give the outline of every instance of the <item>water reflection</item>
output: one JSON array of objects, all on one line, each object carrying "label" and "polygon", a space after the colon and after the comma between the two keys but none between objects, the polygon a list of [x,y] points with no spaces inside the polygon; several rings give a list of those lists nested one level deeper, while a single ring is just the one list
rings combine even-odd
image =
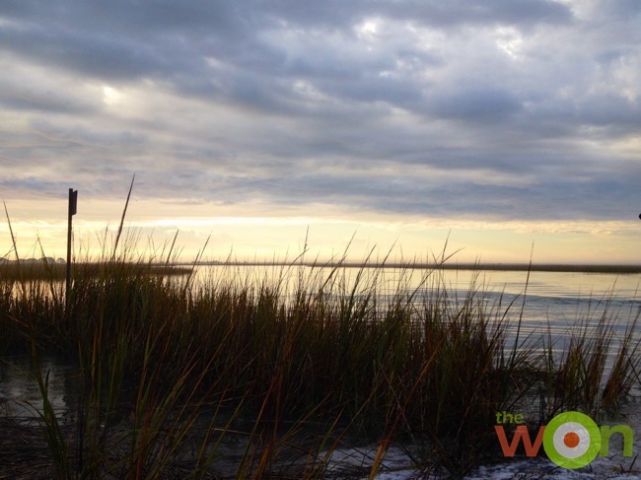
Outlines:
[{"label": "water reflection", "polygon": [[[419,288],[415,301],[420,302],[429,299],[437,287],[446,287],[448,298],[454,308],[467,297],[471,288],[478,291],[477,299],[500,319],[508,305],[512,305],[506,316],[512,337],[508,339],[508,345],[515,340],[517,322],[520,318],[519,342],[528,341],[530,346],[535,348],[542,337],[552,339],[554,352],[561,355],[568,341],[581,325],[586,325],[591,334],[599,334],[598,326],[604,316],[608,318],[613,330],[614,347],[610,353],[615,354],[617,344],[629,334],[639,337],[639,328],[629,330],[632,321],[640,315],[641,303],[638,292],[641,275],[590,274],[571,272],[532,272],[529,277],[525,272],[501,271],[473,271],[457,270],[433,271],[426,279],[424,271],[393,268],[363,270],[360,281],[364,289],[375,286],[381,300],[390,299],[398,292],[411,292]],[[194,288],[207,288],[212,285],[232,283],[241,286],[254,286],[263,282],[273,285],[279,283],[285,293],[301,284],[311,291],[317,290],[329,277],[338,289],[334,292],[350,291],[359,273],[358,268],[335,269],[327,268],[265,266],[201,266],[196,269]],[[35,418],[42,404],[38,385],[32,373],[29,357],[0,358],[0,414],[29,418]],[[69,411],[74,403],[73,393],[76,389],[77,375],[71,366],[52,358],[42,359],[42,372],[49,375],[49,398],[54,409],[59,412]],[[179,282],[184,281],[182,277],[173,277],[171,281]]]},{"label": "water reflection", "polygon": [[[30,357],[5,357],[0,359],[0,415],[25,418],[37,418],[42,410],[42,398],[38,384],[32,368]],[[41,359],[43,377],[48,375],[48,394],[49,400],[56,414],[61,415],[69,411],[69,407],[73,404],[71,396],[75,385],[77,376],[71,366],[53,358]]]}]

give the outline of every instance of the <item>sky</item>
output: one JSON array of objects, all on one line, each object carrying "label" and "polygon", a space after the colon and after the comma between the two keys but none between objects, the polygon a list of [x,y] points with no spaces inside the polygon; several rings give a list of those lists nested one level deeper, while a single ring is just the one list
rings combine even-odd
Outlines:
[{"label": "sky", "polygon": [[[266,259],[298,255],[307,241],[310,254],[327,259],[341,254],[352,238],[348,254],[358,260],[374,247],[376,256],[391,250],[393,259],[426,258],[447,246],[457,261],[534,262],[591,263],[633,263],[641,260],[641,3],[637,0],[329,0],[325,1],[85,0],[1,0],[0,9],[0,196],[7,205],[21,256],[40,256],[39,240],[48,256],[64,256],[68,187],[79,189],[78,215],[74,218],[76,252],[94,255],[103,245],[104,235],[117,227],[132,175],[137,174],[126,223],[139,251],[155,256],[178,229],[181,258],[192,258],[209,236],[206,258]],[[0,255],[12,253],[7,221],[0,224]]]}]

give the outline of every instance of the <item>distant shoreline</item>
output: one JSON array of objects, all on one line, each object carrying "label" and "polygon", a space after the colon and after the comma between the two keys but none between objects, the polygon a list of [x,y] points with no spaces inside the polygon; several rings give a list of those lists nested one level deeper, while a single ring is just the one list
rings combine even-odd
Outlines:
[{"label": "distant shoreline", "polygon": [[[226,261],[222,262],[198,262],[195,266],[232,266],[255,267],[302,266],[320,268],[334,268],[338,266],[342,268],[384,268],[417,269],[458,270],[468,271],[472,270],[495,271],[515,271],[581,273],[635,274],[641,273],[641,265],[601,265],[579,264],[574,265],[558,264],[496,263],[448,263],[442,264],[428,263],[370,262],[366,263],[352,262],[293,262],[279,261],[273,262],[249,261]],[[174,266],[186,266],[195,264],[186,262],[173,263]]]},{"label": "distant shoreline", "polygon": [[[187,273],[186,269],[196,266],[206,266],[273,267],[279,267],[302,266],[312,268],[357,268],[378,269],[383,268],[419,270],[429,270],[492,271],[582,273],[623,274],[641,274],[641,265],[601,264],[560,264],[544,263],[538,264],[516,263],[455,263],[451,262],[442,264],[418,262],[414,263],[392,262],[368,262],[294,261],[236,261],[179,262],[163,263],[157,262],[145,263],[141,265],[167,272],[174,270],[183,270],[179,273]],[[45,265],[41,259],[26,259],[21,262],[23,266],[32,269]],[[48,269],[61,273],[64,268],[64,262],[48,259]],[[0,264],[0,269],[4,270],[16,268],[18,264],[14,261],[4,259]],[[101,262],[78,262],[74,265],[91,269],[99,266]]]}]

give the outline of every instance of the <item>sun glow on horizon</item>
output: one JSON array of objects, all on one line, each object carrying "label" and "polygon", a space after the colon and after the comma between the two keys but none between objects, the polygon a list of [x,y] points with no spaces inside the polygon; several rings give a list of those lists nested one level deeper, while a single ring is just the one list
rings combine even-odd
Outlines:
[{"label": "sun glow on horizon", "polygon": [[[180,259],[188,261],[201,249],[207,238],[211,237],[204,257],[211,259],[227,258],[231,251],[236,259],[247,260],[282,258],[300,253],[307,237],[309,256],[327,260],[341,255],[349,244],[349,258],[356,260],[361,259],[373,248],[382,256],[391,250],[391,260],[429,259],[432,254],[439,253],[447,242],[449,252],[457,252],[452,261],[475,262],[523,263],[529,261],[530,249],[534,246],[533,262],[538,263],[639,263],[638,242],[641,231],[639,222],[579,220],[575,221],[535,221],[490,219],[483,221],[476,219],[431,217],[407,214],[402,216],[377,212],[355,212],[319,206],[294,208],[290,206],[281,212],[259,205],[180,204],[165,200],[142,199],[131,203],[125,224],[128,239],[136,239],[135,248],[141,255],[152,255],[153,250],[171,241],[177,231]],[[13,228],[22,257],[40,257],[39,240],[46,254],[53,257],[63,256],[66,242],[66,221],[63,201],[44,203],[40,200],[33,199],[8,203]],[[75,248],[87,255],[96,255],[102,248],[105,234],[112,235],[117,230],[123,202],[84,198],[80,195],[79,214],[74,218]],[[4,221],[0,226],[0,247],[3,253],[11,251],[11,241],[7,225]],[[310,215],[310,211],[326,213]]]}]

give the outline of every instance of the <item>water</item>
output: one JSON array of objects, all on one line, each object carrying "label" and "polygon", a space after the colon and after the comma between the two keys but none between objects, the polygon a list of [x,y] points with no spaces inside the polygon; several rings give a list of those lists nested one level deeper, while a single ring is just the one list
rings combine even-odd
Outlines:
[{"label": "water", "polygon": [[[373,284],[384,298],[390,298],[397,292],[412,292],[418,288],[417,301],[432,294],[434,286],[445,285],[452,301],[463,300],[473,288],[479,292],[478,298],[491,309],[503,313],[513,301],[505,316],[513,327],[511,331],[514,340],[518,318],[522,317],[519,341],[534,341],[550,334],[556,350],[560,353],[581,322],[595,333],[601,317],[605,314],[613,327],[615,344],[629,333],[639,337],[641,327],[629,331],[630,322],[641,312],[641,296],[638,291],[641,280],[641,274],[591,274],[571,272],[532,272],[529,277],[526,272],[504,271],[470,271],[456,270],[434,271],[426,280],[423,271],[392,268],[380,269],[365,269],[361,280],[364,290]],[[208,266],[198,268],[195,278],[195,286],[216,282],[234,281],[240,284],[254,284],[261,281],[274,282],[281,279],[285,289],[294,287],[303,277],[309,289],[317,289],[333,273],[331,268],[234,266],[230,267]],[[40,398],[37,384],[29,372],[29,360],[25,358],[0,358],[0,416],[9,409],[12,414],[22,416],[34,416],[34,411],[28,404],[37,405]],[[49,373],[49,394],[54,408],[62,410],[69,406],[68,387],[75,381],[68,367],[52,359],[44,360],[43,370]],[[349,291],[359,273],[358,269],[351,268],[334,272],[332,280]]]},{"label": "water", "polygon": [[[31,368],[31,360],[27,357],[5,357],[0,359],[0,415],[27,419],[38,417],[38,412],[42,410],[42,399],[39,386]],[[75,390],[76,375],[70,366],[51,358],[41,359],[42,373],[48,377],[47,382],[48,397],[54,411],[61,415],[65,414],[73,402],[69,396],[71,392]]]},{"label": "water", "polygon": [[[537,339],[549,334],[554,341],[555,351],[562,352],[568,340],[582,322],[595,332],[602,316],[607,316],[615,334],[615,345],[629,333],[639,337],[639,327],[630,332],[629,326],[641,311],[641,296],[638,292],[641,274],[596,274],[552,272],[533,272],[528,276],[526,272],[502,271],[434,271],[426,279],[422,271],[389,268],[380,270],[364,270],[361,284],[364,290],[375,285],[381,297],[391,299],[397,293],[416,292],[415,302],[431,296],[437,286],[445,286],[452,303],[463,301],[472,289],[478,292],[477,300],[483,302],[489,310],[501,313],[512,303],[506,314],[513,342],[516,335],[516,325],[521,317],[520,341]],[[335,285],[350,291],[359,273],[358,269],[346,269],[332,273],[332,269],[303,267],[296,268],[235,266],[231,267],[198,267],[195,278],[195,287],[212,282],[235,282],[241,285],[251,285],[263,281],[272,283],[281,279],[284,291],[294,288],[302,278],[309,290],[316,290],[331,274]],[[31,373],[29,358],[0,358],[0,416],[8,416],[32,423],[42,406],[38,384]],[[42,360],[42,369],[49,377],[48,385],[49,399],[60,418],[72,411],[77,398],[77,375],[70,366],[51,358]],[[486,478],[512,478],[516,472],[549,470],[549,462],[538,459],[522,463],[513,462],[493,467],[482,467],[469,479]],[[346,448],[332,453],[330,469],[369,463],[376,453],[376,444],[368,448]],[[412,462],[403,452],[392,447],[383,464],[391,470],[379,478],[410,479],[420,474],[409,466]],[[629,460],[615,457],[596,461],[594,478],[605,478],[601,475],[623,465],[629,465]],[[231,473],[245,450],[243,445],[223,445],[221,461],[229,463]],[[630,403],[622,413],[635,430],[641,429],[639,403]],[[554,478],[558,480],[570,479],[557,469]]]},{"label": "water", "polygon": [[[447,270],[433,271],[426,277],[426,271],[394,268],[364,269],[360,280],[363,291],[375,284],[381,300],[390,299],[397,293],[410,293],[417,289],[416,302],[430,297],[438,285],[446,287],[450,301],[455,302],[464,300],[472,289],[478,291],[477,299],[495,312],[504,313],[513,327],[520,318],[520,334],[531,338],[549,334],[561,341],[583,324],[593,328],[600,323],[600,319],[605,316],[620,341],[626,333],[631,321],[641,313],[641,274],[617,274],[562,272],[530,272],[508,271],[493,271]],[[349,292],[360,270],[356,268],[346,268],[335,272],[330,268],[263,266],[209,266],[197,268],[196,283],[235,281],[241,285],[265,281],[272,284],[279,281],[285,290],[295,288],[300,278],[305,279],[306,288],[315,292],[330,276],[334,283]]]}]

